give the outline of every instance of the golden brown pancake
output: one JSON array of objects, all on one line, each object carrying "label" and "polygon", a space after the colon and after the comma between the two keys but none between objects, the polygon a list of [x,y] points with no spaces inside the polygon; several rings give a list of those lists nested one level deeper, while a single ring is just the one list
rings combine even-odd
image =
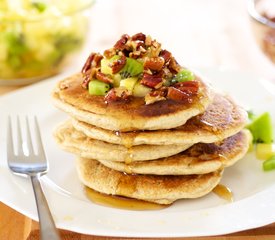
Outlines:
[{"label": "golden brown pancake", "polygon": [[126,132],[122,133],[118,131],[111,131],[93,126],[84,122],[79,121],[75,119],[71,120],[73,125],[77,130],[81,131],[86,135],[92,138],[115,144],[120,144],[128,146],[144,144],[163,145],[180,144],[185,143],[192,144],[200,142],[209,143],[219,141],[235,134],[245,127],[244,126],[247,122],[247,114],[245,110],[239,106],[229,97],[216,94],[213,103],[209,105],[205,112],[188,120],[186,124],[174,129],[155,131],[144,131]]},{"label": "golden brown pancake", "polygon": [[251,138],[251,134],[248,130],[244,130],[222,141],[214,143],[199,143],[194,145],[188,149],[176,155],[165,158],[143,162],[134,162],[127,164],[121,162],[117,162],[102,160],[98,161],[109,168],[119,171],[131,174],[144,174],[167,175],[179,175],[200,174],[204,174],[216,171],[222,168],[229,167],[245,156],[248,149]]},{"label": "golden brown pancake", "polygon": [[212,190],[219,182],[222,175],[222,171],[218,171],[200,175],[192,175],[174,176],[170,175],[166,176],[150,175],[131,175],[108,168],[98,162],[99,161],[83,158],[77,158],[77,169],[79,177],[83,184],[99,192],[107,194],[124,196],[162,204],[170,204],[178,199],[189,198],[196,198],[201,197],[212,191]]},{"label": "golden brown pancake", "polygon": [[64,150],[71,152],[79,156],[88,158],[97,159],[102,159],[110,161],[130,162],[135,161],[143,161],[161,158],[173,155],[185,150],[191,146],[191,144],[174,145],[170,146],[168,145],[164,146],[156,145],[141,145],[135,146],[130,149],[126,148],[125,146],[112,144],[90,138],[89,138],[81,132],[74,129],[69,121],[68,121],[58,127],[54,133],[54,135],[56,140]]},{"label": "golden brown pancake", "polygon": [[57,107],[79,120],[105,129],[125,131],[142,130],[154,130],[174,128],[182,125],[190,118],[203,112],[212,101],[213,96],[212,91],[209,86],[198,77],[196,79],[200,85],[200,90],[198,95],[192,103],[188,103],[180,101],[169,100],[159,101],[145,106],[144,98],[135,97],[128,101],[115,101],[107,104],[104,100],[104,96],[93,96],[88,93],[88,91],[81,86],[83,80],[80,74],[76,74],[60,82],[53,93],[54,102]]}]

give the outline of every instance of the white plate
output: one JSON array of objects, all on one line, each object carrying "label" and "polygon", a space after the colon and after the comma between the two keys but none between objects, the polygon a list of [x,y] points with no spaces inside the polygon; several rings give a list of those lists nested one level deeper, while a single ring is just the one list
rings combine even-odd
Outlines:
[{"label": "white plate", "polygon": [[[162,210],[146,211],[132,211],[115,209],[97,205],[91,202],[86,198],[81,185],[77,177],[74,165],[74,156],[60,150],[52,138],[52,131],[62,120],[67,119],[66,115],[53,107],[50,100],[50,93],[57,80],[62,77],[59,76],[4,96],[0,98],[0,127],[1,131],[0,144],[0,200],[20,212],[36,220],[37,216],[31,185],[28,179],[12,175],[7,168],[5,152],[5,134],[6,118],[7,114],[16,115],[35,114],[39,117],[46,153],[50,163],[50,171],[43,179],[43,184],[50,207],[52,211],[58,227],[88,234],[133,237],[169,237],[198,236],[224,234],[261,226],[275,221],[275,171],[263,172],[261,168],[262,161],[256,160],[253,153],[248,154],[245,158],[232,167],[226,168],[222,182],[233,191],[235,202],[228,203],[212,193],[200,199],[178,201],[170,207]],[[231,94],[240,102],[258,112],[269,111],[275,120],[275,97],[272,93],[272,85],[254,75],[240,72],[212,70],[204,70],[203,73],[210,79],[214,86]]]}]

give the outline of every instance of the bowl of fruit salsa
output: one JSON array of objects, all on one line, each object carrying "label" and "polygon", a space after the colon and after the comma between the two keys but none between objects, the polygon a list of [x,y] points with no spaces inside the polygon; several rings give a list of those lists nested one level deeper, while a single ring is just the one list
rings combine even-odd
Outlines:
[{"label": "bowl of fruit salsa", "polygon": [[51,0],[16,0],[14,1],[0,1],[0,84],[5,85],[21,85],[30,83],[58,73],[67,65],[76,53],[80,51],[85,41],[89,26],[89,16],[94,0],[81,0],[77,1],[69,0],[65,1]]}]

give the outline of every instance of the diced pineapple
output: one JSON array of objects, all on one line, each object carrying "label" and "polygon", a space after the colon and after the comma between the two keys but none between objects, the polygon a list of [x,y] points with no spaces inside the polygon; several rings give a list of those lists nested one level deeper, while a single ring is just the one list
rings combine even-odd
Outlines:
[{"label": "diced pineapple", "polygon": [[114,74],[113,77],[113,86],[115,87],[119,87],[120,86],[121,76],[120,74]]},{"label": "diced pineapple", "polygon": [[150,89],[152,88],[149,88],[145,86],[138,82],[134,87],[133,91],[133,95],[137,97],[143,97],[152,90]]},{"label": "diced pineapple", "polygon": [[132,93],[135,85],[137,82],[137,78],[133,77],[129,78],[127,78],[120,81],[120,85],[121,87],[125,87],[130,93]]},{"label": "diced pineapple", "polygon": [[112,70],[110,66],[109,67],[110,61],[111,60],[105,59],[103,58],[101,61],[101,71],[102,73],[111,75],[112,74]]},{"label": "diced pineapple", "polygon": [[269,159],[271,156],[275,154],[275,148],[274,144],[270,144],[260,143],[256,145],[256,156],[258,159],[265,160]]}]

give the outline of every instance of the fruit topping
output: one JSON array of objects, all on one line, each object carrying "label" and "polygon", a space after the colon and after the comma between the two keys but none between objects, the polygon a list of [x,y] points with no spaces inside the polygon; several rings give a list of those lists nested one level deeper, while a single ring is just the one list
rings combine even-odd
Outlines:
[{"label": "fruit topping", "polygon": [[83,81],[82,87],[88,88],[90,95],[96,95],[105,96],[106,102],[125,100],[129,100],[130,96],[137,97],[144,97],[145,104],[151,104],[158,101],[162,101],[168,99],[176,101],[182,101],[186,103],[192,103],[194,98],[199,92],[199,84],[193,72],[179,65],[176,60],[169,51],[161,48],[161,44],[142,33],[137,33],[131,37],[126,34],[122,35],[112,48],[105,50],[103,55],[96,53],[91,53],[82,69]]}]

